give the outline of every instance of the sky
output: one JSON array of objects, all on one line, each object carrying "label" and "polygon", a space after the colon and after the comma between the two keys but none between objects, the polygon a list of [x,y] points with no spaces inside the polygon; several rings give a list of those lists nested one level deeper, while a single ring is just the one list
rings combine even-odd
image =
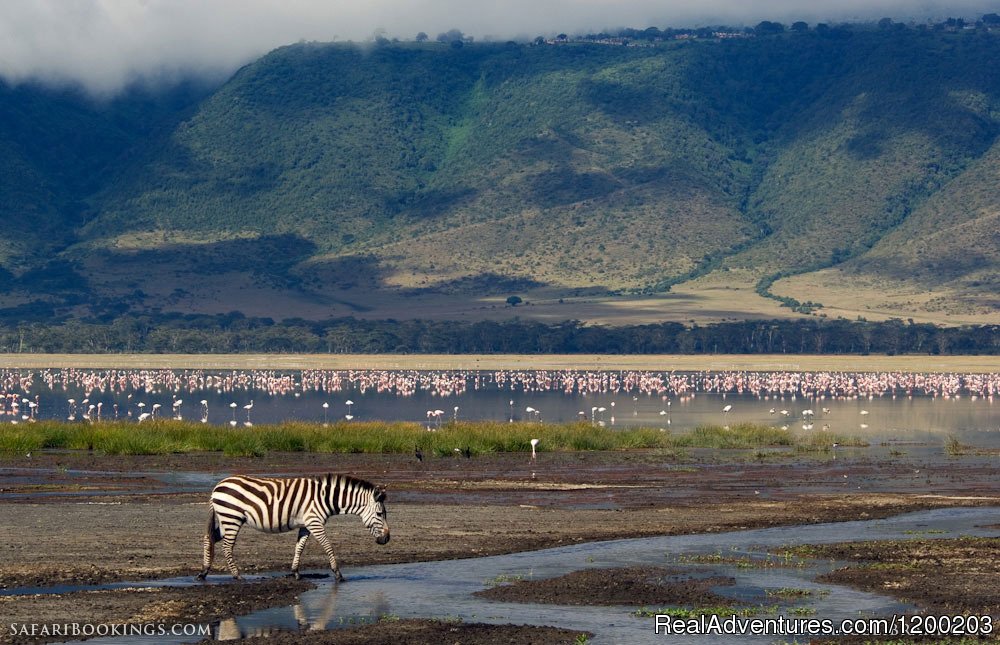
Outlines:
[{"label": "sky", "polygon": [[95,95],[112,95],[131,81],[167,82],[192,74],[224,76],[276,47],[301,41],[368,41],[378,29],[388,37],[410,40],[421,30],[432,37],[455,27],[478,39],[530,38],[540,35],[584,33],[619,27],[678,27],[722,24],[753,25],[762,20],[821,22],[869,20],[887,16],[899,21],[935,19],[952,16],[973,18],[999,10],[997,0],[502,0],[209,0],[1,0],[0,5],[0,77],[12,84],[34,79],[49,83],[81,85]]}]

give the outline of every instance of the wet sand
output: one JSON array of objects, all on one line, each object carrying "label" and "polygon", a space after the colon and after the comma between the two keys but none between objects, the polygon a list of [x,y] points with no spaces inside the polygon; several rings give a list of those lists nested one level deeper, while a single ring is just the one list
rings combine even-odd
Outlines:
[{"label": "wet sand", "polygon": [[[370,564],[475,557],[602,539],[722,531],[782,525],[879,518],[919,509],[1000,504],[1000,482],[993,457],[875,457],[870,449],[836,455],[782,455],[761,460],[750,451],[705,451],[682,457],[655,451],[604,453],[545,453],[532,463],[523,453],[417,460],[409,456],[276,454],[263,459],[230,459],[214,453],[121,458],[83,452],[0,458],[0,587],[71,585],[194,575],[199,569],[210,482],[232,472],[277,473],[349,472],[389,486],[389,508],[393,539],[387,546],[377,546],[355,517],[332,518],[327,527],[349,585],[352,567]],[[264,583],[229,583],[219,586],[132,591],[70,592],[55,595],[0,597],[0,614],[26,622],[76,621],[121,622],[154,620],[196,622],[286,603],[298,588],[281,580]],[[235,553],[244,573],[288,570],[295,539],[291,534],[269,535],[247,530],[241,534]],[[402,621],[416,642],[441,642],[441,628],[466,630],[472,626],[437,625],[430,621]],[[325,556],[311,543],[303,557],[302,569],[326,569]],[[201,473],[200,479],[176,480],[171,472]],[[358,628],[376,643],[380,627]],[[536,642],[573,641],[569,633]],[[482,627],[500,639],[506,627]],[[6,625],[0,625],[0,640],[12,641]],[[925,577],[910,584],[934,585],[933,577]],[[883,584],[880,592],[894,594],[893,584]],[[947,597],[927,607],[948,606]],[[456,636],[462,642],[491,642]]]}]

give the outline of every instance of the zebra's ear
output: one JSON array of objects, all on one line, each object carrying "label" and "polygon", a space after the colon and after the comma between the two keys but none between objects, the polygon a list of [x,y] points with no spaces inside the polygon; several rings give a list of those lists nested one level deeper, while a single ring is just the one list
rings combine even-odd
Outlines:
[{"label": "zebra's ear", "polygon": [[378,502],[384,502],[386,495],[386,486],[382,485],[377,485],[375,488],[375,500]]}]

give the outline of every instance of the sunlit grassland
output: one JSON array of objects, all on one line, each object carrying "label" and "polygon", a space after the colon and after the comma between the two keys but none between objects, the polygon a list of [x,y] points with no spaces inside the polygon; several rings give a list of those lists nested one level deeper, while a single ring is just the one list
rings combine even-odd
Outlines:
[{"label": "sunlit grassland", "polygon": [[869,320],[887,320],[893,318],[912,319],[916,322],[943,325],[974,325],[997,324],[1000,320],[1000,313],[991,305],[992,293],[977,293],[971,289],[963,289],[961,284],[928,285],[917,280],[845,271],[834,268],[784,278],[773,285],[771,291],[777,295],[790,297],[803,301],[811,300],[823,303],[822,311],[830,316],[851,319],[862,317]]},{"label": "sunlit grassland", "polygon": [[538,439],[537,451],[609,451],[639,449],[677,449],[692,448],[747,449],[767,447],[794,447],[808,450],[823,449],[835,441],[848,445],[859,445],[858,440],[830,435],[818,440],[808,435],[800,436],[789,431],[757,424],[736,424],[731,427],[701,426],[688,433],[673,433],[653,428],[614,430],[583,422],[560,424],[482,422],[450,422],[432,430],[420,424],[409,422],[340,422],[330,425],[294,422],[250,427],[214,426],[182,421],[160,420],[139,424],[123,422],[102,422],[91,424],[71,424],[57,421],[0,426],[0,455],[16,455],[47,449],[91,450],[106,454],[139,455],[202,452],[220,452],[229,456],[262,456],[270,452],[354,453],[380,454],[409,453],[419,447],[426,455],[449,456],[457,449],[475,454],[531,451],[531,439]]}]

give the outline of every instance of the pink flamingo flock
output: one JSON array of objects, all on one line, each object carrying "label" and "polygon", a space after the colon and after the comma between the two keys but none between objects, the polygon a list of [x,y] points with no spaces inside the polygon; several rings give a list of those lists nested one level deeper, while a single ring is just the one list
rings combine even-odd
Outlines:
[{"label": "pink flamingo flock", "polygon": [[[237,370],[218,372],[199,370],[107,370],[61,369],[28,370],[0,369],[0,417],[14,422],[35,420],[40,412],[41,398],[31,391],[46,388],[52,392],[84,392],[86,397],[79,405],[74,399],[67,399],[68,419],[98,420],[111,417],[156,418],[160,403],[146,411],[140,395],[172,395],[170,410],[174,418],[182,418],[182,394],[208,391],[248,398],[250,394],[278,397],[318,393],[331,396],[340,393],[389,393],[404,397],[423,392],[442,397],[461,395],[469,391],[511,391],[523,393],[563,392],[567,394],[600,395],[625,393],[677,399],[682,401],[698,393],[749,394],[763,400],[791,398],[848,400],[881,397],[912,396],[951,398],[993,399],[1000,394],[1000,374],[950,373],[774,371],[770,372],[714,371],[691,372],[649,371],[516,370],[482,371],[357,370],[310,370],[283,372],[268,370]],[[128,395],[128,402],[121,411],[117,403],[102,411],[101,395]],[[208,420],[207,400],[201,400],[201,421]],[[251,404],[243,405],[249,426]],[[349,404],[347,417],[353,418]]]}]

